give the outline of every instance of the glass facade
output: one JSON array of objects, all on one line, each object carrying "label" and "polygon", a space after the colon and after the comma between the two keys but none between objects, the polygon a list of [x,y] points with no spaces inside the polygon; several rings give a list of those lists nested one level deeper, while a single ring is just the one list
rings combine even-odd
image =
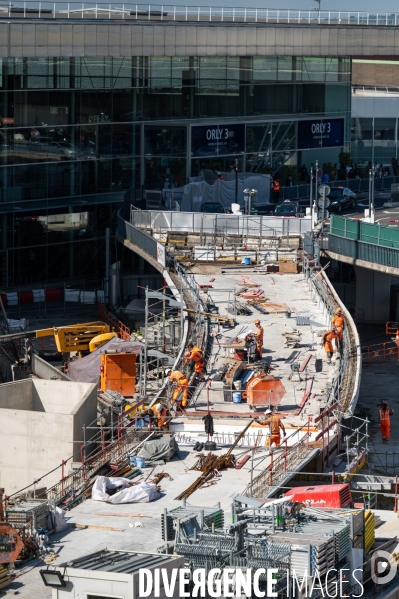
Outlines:
[{"label": "glass facade", "polygon": [[358,164],[365,165],[370,161],[388,165],[392,165],[392,159],[398,159],[398,128],[399,124],[397,118],[353,118],[351,124],[351,151],[353,160]]},{"label": "glass facade", "polygon": [[[311,163],[315,158],[315,152],[297,148],[297,119],[330,117],[345,119],[345,143],[349,141],[351,63],[349,58],[299,57],[257,57],[232,57],[6,58],[0,59],[0,176],[1,250],[9,249],[6,283],[21,284],[31,280],[47,280],[63,276],[37,249],[33,252],[27,266],[18,265],[24,248],[59,243],[61,248],[58,256],[70,276],[88,276],[88,263],[82,250],[74,251],[82,257],[78,259],[67,249],[86,240],[101,239],[126,190],[135,188],[158,189],[181,186],[205,167],[228,169],[236,156],[191,156],[191,127],[198,124],[235,122],[245,124],[245,146],[239,157],[241,170],[275,169],[285,164]],[[61,232],[46,226],[48,216],[87,214],[83,219],[87,226]],[[101,276],[100,267],[92,263],[94,276]],[[106,210],[104,222],[97,214]]]}]

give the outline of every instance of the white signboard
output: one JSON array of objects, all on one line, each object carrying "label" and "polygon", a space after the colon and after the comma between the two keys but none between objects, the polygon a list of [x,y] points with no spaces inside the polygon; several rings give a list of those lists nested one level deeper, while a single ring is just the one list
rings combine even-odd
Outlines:
[{"label": "white signboard", "polygon": [[164,245],[158,242],[157,245],[157,261],[164,267],[166,267],[166,254]]}]

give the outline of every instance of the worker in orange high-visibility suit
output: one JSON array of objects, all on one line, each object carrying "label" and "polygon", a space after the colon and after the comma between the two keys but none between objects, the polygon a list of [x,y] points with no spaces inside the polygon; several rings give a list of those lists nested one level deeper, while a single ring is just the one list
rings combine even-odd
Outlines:
[{"label": "worker in orange high-visibility suit", "polygon": [[194,370],[197,377],[201,378],[203,375],[203,371],[205,363],[203,353],[200,347],[196,346],[192,343],[189,343],[188,346],[189,350],[185,354],[185,363],[189,365],[190,371]]},{"label": "worker in orange high-visibility suit", "polygon": [[158,403],[149,408],[148,407],[147,415],[150,416],[152,422],[155,422],[158,428],[163,428],[168,431],[169,427],[169,412],[167,408],[161,403]]},{"label": "worker in orange high-visibility suit", "polygon": [[[188,402],[188,379],[182,372],[177,370],[175,372],[169,369],[164,372],[169,378],[170,382],[175,385],[173,395],[171,401],[172,406],[178,399],[178,408],[182,407],[186,407]],[[179,400],[180,396],[180,394],[183,399]]]},{"label": "worker in orange high-visibility suit", "polygon": [[389,443],[390,435],[390,417],[395,413],[388,407],[388,403],[383,400],[381,409],[379,411],[379,424],[382,436],[383,443]]},{"label": "worker in orange high-visibility suit", "polygon": [[281,441],[280,430],[281,429],[285,437],[286,435],[285,428],[283,424],[277,414],[273,414],[272,410],[270,408],[265,411],[266,419],[258,421],[260,425],[269,427],[270,434],[266,441],[266,447],[270,447],[274,444],[279,447]]},{"label": "worker in orange high-visibility suit", "polygon": [[332,318],[332,327],[336,332],[336,342],[337,350],[342,354],[342,347],[343,331],[345,323],[345,319],[342,315],[342,311],[341,308],[336,308],[335,314]]},{"label": "worker in orange high-visibility suit", "polygon": [[333,330],[329,330],[323,334],[322,339],[323,346],[326,353],[327,359],[327,364],[331,364],[331,359],[333,355],[334,351],[333,347],[332,342],[337,336],[336,332]]},{"label": "worker in orange high-visibility suit", "polygon": [[256,327],[256,332],[255,336],[256,340],[256,351],[258,359],[262,359],[263,350],[264,330],[260,323],[260,319],[255,319],[254,323]]}]

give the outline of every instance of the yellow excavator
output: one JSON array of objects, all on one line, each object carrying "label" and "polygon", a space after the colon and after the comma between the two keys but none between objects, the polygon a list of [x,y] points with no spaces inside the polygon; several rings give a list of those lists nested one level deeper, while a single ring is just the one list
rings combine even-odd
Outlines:
[{"label": "yellow excavator", "polygon": [[76,351],[80,357],[92,352],[101,346],[109,340],[119,336],[116,332],[112,331],[110,326],[102,322],[90,322],[78,324],[16,333],[0,335],[0,343],[11,342],[23,339],[38,339],[43,337],[54,336],[56,346],[58,351],[64,353],[68,353]]}]

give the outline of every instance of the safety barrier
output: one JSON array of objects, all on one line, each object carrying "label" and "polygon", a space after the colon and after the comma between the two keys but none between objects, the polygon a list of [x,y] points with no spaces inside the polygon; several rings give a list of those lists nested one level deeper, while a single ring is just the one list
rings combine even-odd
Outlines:
[{"label": "safety barrier", "polygon": [[375,358],[379,359],[383,362],[385,362],[389,359],[395,359],[399,360],[399,345],[394,341],[393,341],[362,347],[362,355],[363,361],[368,367]]},{"label": "safety barrier", "polygon": [[[256,236],[260,239],[270,237],[297,235],[301,235],[312,229],[311,218],[294,218],[266,216],[223,214],[212,214],[197,212],[156,211],[154,210],[144,211],[133,208],[131,212],[131,225],[140,231],[146,231],[150,234],[157,233],[164,242],[169,232],[184,233],[197,233],[202,236],[238,235],[244,237]],[[152,243],[157,243],[152,239]]]},{"label": "safety barrier", "polygon": [[99,318],[104,321],[112,327],[118,334],[120,338],[126,341],[131,341],[131,336],[130,329],[115,316],[107,310],[102,302],[99,302],[98,306],[98,310]]},{"label": "safety barrier", "polygon": [[398,334],[399,326],[399,322],[394,321],[390,321],[386,323],[386,335],[392,335],[396,336],[397,332]]}]

